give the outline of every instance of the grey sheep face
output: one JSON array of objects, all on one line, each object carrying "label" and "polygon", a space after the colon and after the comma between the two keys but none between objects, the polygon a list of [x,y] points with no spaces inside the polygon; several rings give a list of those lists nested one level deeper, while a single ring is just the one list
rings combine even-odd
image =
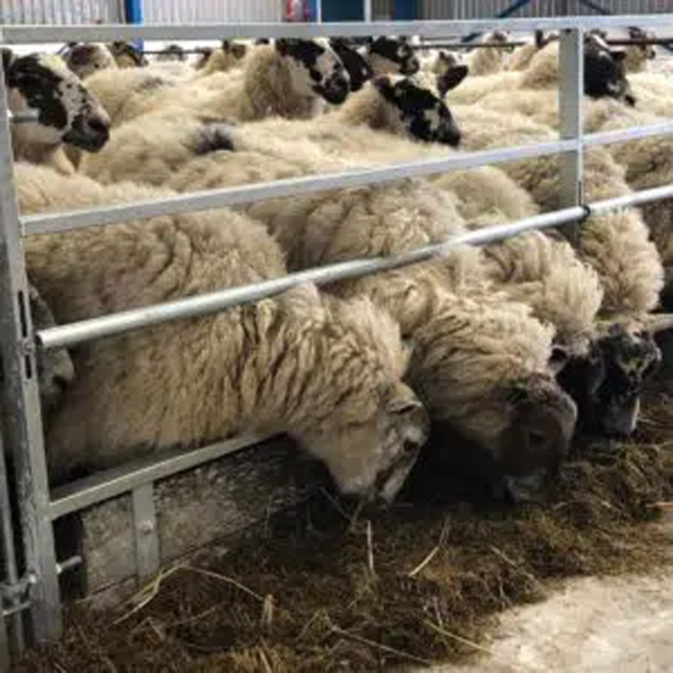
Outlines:
[{"label": "grey sheep face", "polygon": [[[354,423],[344,419],[340,423],[338,408],[324,432],[300,435],[299,442],[312,453],[321,456],[341,493],[346,496],[357,498],[368,504],[387,505],[391,503],[401,488],[418,457],[421,448],[428,438],[430,422],[426,411],[411,389],[398,382],[380,400],[376,412],[365,422]],[[371,447],[377,447],[373,453]]]},{"label": "grey sheep face", "polygon": [[596,34],[590,34],[585,37],[584,60],[584,68],[585,74],[584,93],[593,98],[610,97],[622,101],[629,105],[634,106],[636,101],[626,74],[625,61],[626,51],[622,49],[611,49],[601,36]]},{"label": "grey sheep face", "polygon": [[535,500],[554,476],[568,453],[577,418],[577,408],[571,397],[562,391],[552,376],[548,374],[533,374],[526,379],[513,384],[507,394],[510,407],[509,422],[501,437],[496,456],[511,495],[517,501]]},{"label": "grey sheep face", "polygon": [[113,56],[109,49],[103,44],[71,43],[62,54],[68,68],[74,72],[80,79],[84,79],[90,75],[100,70],[117,67]]},{"label": "grey sheep face", "polygon": [[560,383],[575,399],[579,410],[578,427],[582,432],[610,437],[627,437],[635,430],[640,407],[640,397],[644,385],[657,371],[661,362],[661,353],[649,333],[633,334],[621,325],[612,325],[604,336],[595,341],[588,355],[571,361],[559,376]]},{"label": "grey sheep face", "polygon": [[321,97],[329,103],[337,105],[345,100],[350,90],[350,78],[343,64],[335,52],[326,44],[321,44],[316,41],[300,39],[278,39],[275,43],[275,49],[288,62],[293,89],[297,94],[309,97],[317,95]]},{"label": "grey sheep face", "polygon": [[99,102],[86,88],[75,74],[68,69],[60,57],[49,54],[35,54],[19,57],[7,49],[3,49],[3,69],[8,88],[9,106],[13,113],[38,112],[38,122],[23,123],[15,126],[13,131],[24,135],[34,142],[55,145],[61,142],[69,143],[83,150],[94,152],[100,150],[109,138],[109,117]]},{"label": "grey sheep face", "polygon": [[398,78],[394,76],[383,75],[374,79],[373,84],[385,100],[396,112],[409,135],[413,138],[426,142],[432,142],[456,146],[460,143],[461,136],[460,131],[445,102],[428,89],[424,88],[408,78]]},{"label": "grey sheep face", "polygon": [[404,75],[414,75],[420,70],[420,62],[406,37],[379,37],[369,43],[366,48],[366,53],[371,57],[378,61],[379,67],[375,69],[380,73],[384,72],[397,73]]}]

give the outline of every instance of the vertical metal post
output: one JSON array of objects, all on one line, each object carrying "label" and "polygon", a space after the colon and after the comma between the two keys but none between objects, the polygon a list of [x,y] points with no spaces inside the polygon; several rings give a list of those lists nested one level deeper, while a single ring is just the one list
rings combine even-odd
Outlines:
[{"label": "vertical metal post", "polygon": [[[2,581],[9,585],[17,585],[19,578],[14,538],[14,530],[9,493],[9,485],[4,446],[0,435],[0,521],[2,541],[3,569]],[[10,646],[17,655],[23,650],[24,642],[22,615],[18,613],[7,619],[0,617],[0,671],[8,671],[10,664]]]},{"label": "vertical metal post", "polygon": [[[583,188],[583,148],[582,137],[583,123],[582,108],[584,81],[583,34],[581,30],[564,30],[561,35],[559,57],[559,92],[560,138],[565,139],[576,139],[578,145],[574,151],[565,153],[559,157],[560,167],[559,179],[560,199],[559,208],[581,205],[584,199]],[[579,224],[567,225],[564,232],[574,246],[578,243]]]},{"label": "vertical metal post", "polygon": [[45,456],[33,331],[22,241],[14,184],[12,151],[4,76],[0,76],[0,352],[5,382],[4,391],[3,439],[13,458],[24,551],[24,572],[33,574],[35,581],[30,591],[32,631],[37,642],[57,638],[62,630],[60,598],[52,526],[49,515],[49,491]]},{"label": "vertical metal post", "polygon": [[[142,0],[124,0],[124,14],[126,23],[135,24],[139,24],[143,23],[143,7]],[[142,50],[144,41],[142,39],[136,41],[136,46]]]},{"label": "vertical metal post", "polygon": [[365,22],[372,22],[372,0],[363,0],[363,18]]},{"label": "vertical metal post", "polygon": [[137,576],[140,581],[146,580],[154,576],[159,571],[160,563],[158,535],[152,483],[136,487],[132,492],[132,506],[135,542]]}]

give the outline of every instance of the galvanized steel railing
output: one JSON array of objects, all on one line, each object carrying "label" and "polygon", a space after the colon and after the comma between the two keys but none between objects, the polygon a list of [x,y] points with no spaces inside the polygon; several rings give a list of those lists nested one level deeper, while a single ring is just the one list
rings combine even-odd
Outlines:
[{"label": "galvanized steel railing", "polygon": [[[582,30],[593,28],[673,26],[673,14],[652,16],[580,17],[452,22],[349,23],[341,24],[287,24],[100,26],[4,26],[0,31],[0,43],[11,44],[74,41],[110,41],[116,39],[206,40],[239,37],[289,37],[391,35],[468,35],[497,27],[519,31],[562,29],[560,60],[560,139],[555,142],[453,155],[443,158],[175,196],[170,199],[62,214],[18,216],[12,165],[10,123],[5,86],[0,84],[0,347],[4,368],[6,414],[3,439],[14,462],[23,547],[21,568],[13,545],[5,464],[0,456],[0,501],[5,579],[3,609],[4,620],[0,618],[0,665],[8,665],[7,646],[19,652],[23,645],[22,612],[30,608],[30,637],[39,642],[59,637],[62,628],[58,573],[77,559],[56,563],[52,526],[53,520],[124,493],[132,496],[138,575],[156,573],[160,562],[152,489],[154,482],[259,442],[263,438],[247,436],[221,442],[187,453],[167,454],[157,460],[144,461],[99,474],[49,492],[35,358],[37,347],[47,349],[67,346],[172,320],[205,314],[268,297],[308,280],[325,283],[397,267],[428,259],[460,244],[487,244],[529,230],[580,222],[587,215],[673,196],[673,184],[591,204],[584,204],[582,190],[582,155],[585,147],[673,132],[673,123],[583,136],[581,105],[583,86]],[[25,235],[61,231],[168,213],[208,209],[265,199],[351,187],[466,168],[558,152],[561,165],[562,210],[469,233],[395,257],[354,260],[297,273],[258,284],[219,291],[34,332],[29,311],[28,290],[22,240]]]}]

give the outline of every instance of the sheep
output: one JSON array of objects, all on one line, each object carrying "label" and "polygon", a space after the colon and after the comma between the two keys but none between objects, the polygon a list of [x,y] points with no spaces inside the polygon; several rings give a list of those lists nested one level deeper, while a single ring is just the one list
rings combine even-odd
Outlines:
[{"label": "sheep", "polygon": [[[82,346],[74,354],[78,375],[47,430],[48,458],[52,480],[59,482],[76,468],[102,469],[147,452],[180,446],[186,449],[246,430],[290,433],[311,453],[325,462],[342,493],[390,501],[400,487],[427,435],[427,417],[417,398],[401,380],[408,359],[396,323],[365,299],[346,301],[319,295],[315,288],[306,286],[273,298],[213,315],[175,322]],[[280,276],[286,273],[282,253],[260,224],[230,211],[221,210],[197,215],[167,216],[106,227],[30,237],[26,241],[27,264],[36,287],[50,304],[58,321],[66,322]],[[19,202],[22,213],[96,205],[170,196],[170,190],[138,187],[130,183],[104,187],[82,176],[61,177],[42,167],[16,166]]]},{"label": "sheep", "polygon": [[110,68],[115,69],[118,67],[113,55],[106,45],[98,43],[70,43],[62,54],[67,66],[82,80],[97,71]]},{"label": "sheep", "polygon": [[324,102],[338,104],[344,101],[349,92],[348,76],[340,60],[330,48],[312,40],[290,39],[279,39],[271,46],[259,45],[246,59],[243,70],[234,74],[218,73],[186,83],[170,91],[137,92],[129,97],[114,118],[117,124],[151,112],[168,116],[184,114],[199,114],[222,120],[251,120],[273,115],[295,118],[309,118],[315,116]]},{"label": "sheep", "polygon": [[169,88],[173,93],[176,89],[177,83],[175,79],[164,74],[158,74],[149,68],[122,68],[99,71],[87,78],[86,86],[100,101],[110,118],[110,123],[112,128],[120,125],[124,119],[125,106],[136,98],[160,97]]},{"label": "sheep", "polygon": [[96,98],[66,66],[58,56],[51,54],[34,54],[18,56],[8,49],[3,49],[3,70],[8,93],[8,108],[14,113],[38,112],[37,122],[20,123],[12,125],[12,142],[14,157],[34,163],[50,164],[62,173],[72,173],[74,168],[63,151],[63,143],[70,144],[89,152],[99,151],[107,142],[109,135],[109,118]]},{"label": "sheep", "polygon": [[[426,400],[434,417],[453,418],[458,429],[496,455],[501,450],[510,412],[508,396],[495,391],[510,385],[509,374],[551,376],[545,365],[550,354],[553,329],[532,318],[529,308],[510,300],[505,293],[481,289],[486,281],[477,249],[463,249],[440,261],[342,283],[330,290],[348,298],[365,295],[381,305],[398,321],[402,334],[416,342],[416,334],[436,314],[439,325],[455,319],[474,335],[470,347],[445,334],[442,349],[433,352],[445,362],[445,387],[457,388],[454,397],[463,401],[455,407],[432,397]],[[410,182],[378,187],[256,203],[245,208],[246,214],[265,223],[286,253],[290,268],[297,269],[359,257],[396,254],[461,232],[461,217],[449,214],[454,200],[450,193]],[[183,191],[226,186],[255,179],[266,180],[287,175],[288,159],[252,152],[219,152],[191,161],[169,184]],[[573,422],[572,404],[549,379],[548,393],[555,390],[566,410],[563,437],[568,438]],[[498,376],[488,378],[486,362],[503,362]],[[501,333],[511,328],[520,338],[500,345]],[[482,416],[477,400],[497,398]],[[484,365],[477,384],[472,378],[461,381],[465,373],[475,374]],[[549,440],[552,453],[566,450],[555,440]],[[485,337],[475,348],[474,333]],[[469,364],[472,358],[481,358],[480,364]],[[498,423],[490,423],[499,410]],[[458,389],[469,389],[462,398]],[[444,401],[451,395],[443,392]]]},{"label": "sheep", "polygon": [[[560,331],[573,345],[571,350],[576,356],[593,336],[588,326],[599,304],[603,320],[611,322],[628,322],[641,318],[656,305],[662,281],[661,263],[640,215],[635,210],[591,217],[581,230],[580,249],[584,264],[570,264],[571,255],[568,248],[562,246],[554,256],[545,248],[544,241],[538,244],[531,238],[530,267],[512,267],[518,272],[514,279],[533,294],[526,300],[540,312],[545,305],[545,297],[556,297],[556,302],[544,317],[559,322]],[[245,127],[233,130],[233,142],[237,149],[258,151],[285,159],[298,151],[292,133],[283,133],[292,123],[287,121],[281,127],[274,119],[254,126],[254,133],[245,133]],[[547,207],[556,208],[558,172],[555,158],[528,160],[509,165],[509,173],[544,201],[548,200]],[[608,154],[591,154],[587,163],[587,189],[594,198],[605,198],[608,194],[601,190],[616,188],[628,192],[622,172]],[[396,153],[405,143],[388,141],[388,161],[423,156],[426,151],[422,146],[407,143],[406,153]],[[557,280],[567,283],[556,288],[549,281],[546,260],[556,261],[560,267],[567,266],[567,273],[558,270]],[[492,143],[502,143],[503,128],[491,127]],[[286,135],[292,138],[293,146],[284,148],[279,139]],[[484,132],[484,125],[474,118],[474,123]],[[262,126],[270,126],[270,134],[262,133]],[[532,132],[537,128],[534,124],[526,122]],[[509,139],[515,144],[521,142],[514,136]],[[355,155],[351,154],[348,161],[357,162]],[[488,185],[484,184],[482,192],[488,191]],[[651,351],[651,357],[656,359],[656,351]],[[600,281],[598,286],[596,272]]]},{"label": "sheep", "polygon": [[534,33],[534,41],[526,44],[515,49],[506,64],[506,69],[510,71],[522,71],[526,69],[537,52],[553,41],[559,39],[559,35],[555,30],[545,35],[544,31],[536,30]]},{"label": "sheep", "polygon": [[[632,73],[643,72],[647,70],[648,61],[652,60],[656,58],[656,50],[652,44],[632,44],[626,50],[624,65],[627,72]],[[656,37],[651,31],[647,31],[637,27],[628,27],[629,37],[634,40],[644,40]]]},{"label": "sheep", "polygon": [[[391,139],[387,133],[372,134],[369,129],[384,128],[404,138],[409,137],[455,145],[460,141],[460,133],[445,103],[433,93],[407,78],[396,76],[381,76],[368,83],[339,109],[312,121],[310,126],[290,123],[279,118],[265,122],[265,136],[276,133],[282,138],[294,138],[297,142],[318,140],[322,147],[334,145],[339,154],[360,153],[365,144],[368,148],[368,158],[375,161],[377,149],[386,157],[390,152]],[[155,185],[161,185],[190,158],[226,146],[226,131],[223,126],[190,117],[147,114],[117,128],[104,151],[95,157],[85,157],[81,163],[80,171],[105,183],[128,179]],[[459,67],[445,76],[457,85],[467,72]]]},{"label": "sheep", "polygon": [[420,68],[420,63],[411,44],[406,37],[383,36],[375,39],[368,39],[361,51],[372,69],[375,75],[392,74],[412,75],[418,72]]},{"label": "sheep", "polygon": [[[476,76],[491,75],[502,71],[505,63],[505,46],[501,47],[487,47],[474,49],[468,56],[467,64],[472,75]],[[488,44],[505,45],[510,37],[508,32],[496,30],[491,32],[485,33],[479,41],[483,44]]]},{"label": "sheep", "polygon": [[246,44],[239,42],[231,42],[228,40],[223,40],[221,46],[204,54],[203,60],[195,65],[198,77],[204,77],[217,72],[225,72],[241,65],[248,52],[248,48]]},{"label": "sheep", "polygon": [[374,77],[374,70],[363,55],[356,50],[345,38],[334,38],[329,41],[330,46],[341,60],[349,75],[350,81],[350,89],[352,92],[359,91],[366,82]]},{"label": "sheep", "polygon": [[[550,115],[557,115],[558,97],[558,60],[559,42],[553,41],[535,54],[526,70],[519,72],[506,72],[482,78],[470,78],[453,96],[453,102],[466,105],[478,102],[493,109],[500,109],[504,114],[514,110],[545,116],[536,118],[546,122]],[[585,37],[584,61],[584,93],[591,98],[610,97],[634,106],[636,99],[625,73],[623,63],[625,52],[611,49],[596,36],[590,35]]]}]

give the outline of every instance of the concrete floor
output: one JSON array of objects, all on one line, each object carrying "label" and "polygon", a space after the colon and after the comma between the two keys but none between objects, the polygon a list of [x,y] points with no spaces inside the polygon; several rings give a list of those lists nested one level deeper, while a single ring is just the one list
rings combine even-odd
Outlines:
[{"label": "concrete floor", "polygon": [[[673,564],[646,576],[627,576],[577,579],[561,584],[545,602],[513,609],[502,614],[498,625],[483,645],[490,653],[481,655],[468,665],[450,665],[435,667],[435,673],[673,673]],[[673,555],[673,520],[669,517],[660,525],[671,538]]]},{"label": "concrete floor", "polygon": [[499,626],[485,645],[491,651],[468,666],[445,666],[434,669],[435,673],[586,673],[670,673],[673,669],[673,568],[655,576],[643,577],[587,578],[570,582],[543,603],[516,609],[504,614]]}]

